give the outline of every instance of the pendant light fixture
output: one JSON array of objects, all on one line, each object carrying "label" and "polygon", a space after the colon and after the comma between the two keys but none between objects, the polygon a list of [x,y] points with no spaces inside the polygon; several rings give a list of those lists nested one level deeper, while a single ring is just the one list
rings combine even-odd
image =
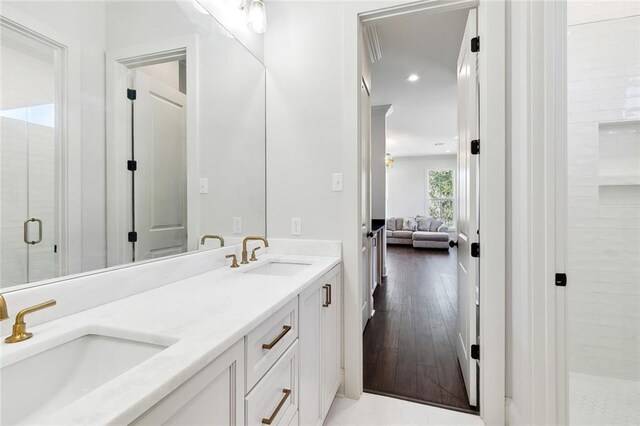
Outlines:
[{"label": "pendant light fixture", "polygon": [[266,14],[265,5],[263,0],[252,0],[250,6],[248,16],[248,27],[254,32],[260,34],[265,33],[266,29]]}]

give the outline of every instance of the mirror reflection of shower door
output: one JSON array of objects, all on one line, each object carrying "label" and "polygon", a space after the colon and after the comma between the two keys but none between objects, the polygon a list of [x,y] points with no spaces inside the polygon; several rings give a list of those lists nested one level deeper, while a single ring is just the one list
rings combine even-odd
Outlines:
[{"label": "mirror reflection of shower door", "polygon": [[[134,124],[134,141],[137,170],[135,174],[135,219],[137,236],[135,261],[139,261],[187,252],[186,137],[186,95],[180,91],[179,84],[174,87],[152,76],[152,65],[133,71],[137,96],[135,101]],[[164,63],[167,68],[175,65],[175,81],[178,82],[178,62]]]},{"label": "mirror reflection of shower door", "polygon": [[60,125],[59,114],[61,54],[60,49],[7,20],[1,19],[0,24],[1,89],[0,111],[0,286],[16,285],[55,277],[60,274],[58,249],[59,209],[59,195]]}]

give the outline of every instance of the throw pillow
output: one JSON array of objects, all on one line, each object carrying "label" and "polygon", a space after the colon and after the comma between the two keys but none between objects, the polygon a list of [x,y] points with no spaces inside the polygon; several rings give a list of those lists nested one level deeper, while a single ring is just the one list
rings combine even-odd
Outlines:
[{"label": "throw pillow", "polygon": [[391,231],[396,231],[396,220],[395,218],[391,218],[386,220],[386,230]]},{"label": "throw pillow", "polygon": [[417,225],[415,219],[411,218],[405,218],[403,221],[403,223],[402,230],[411,231],[415,231]]},{"label": "throw pillow", "polygon": [[419,217],[417,220],[417,230],[420,231],[429,231],[430,229],[430,224],[432,220],[433,219],[429,218]]},{"label": "throw pillow", "polygon": [[437,232],[440,227],[443,223],[442,221],[438,220],[433,220],[430,224],[430,231],[433,232]]},{"label": "throw pillow", "polygon": [[396,230],[402,230],[403,228],[403,218],[396,218]]}]

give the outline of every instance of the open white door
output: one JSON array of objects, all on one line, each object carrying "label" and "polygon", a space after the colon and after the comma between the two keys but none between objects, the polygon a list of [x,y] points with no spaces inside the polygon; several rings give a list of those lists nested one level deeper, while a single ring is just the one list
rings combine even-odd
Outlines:
[{"label": "open white door", "polygon": [[362,208],[361,219],[362,245],[361,251],[362,261],[362,273],[361,277],[362,295],[362,303],[361,310],[363,332],[370,317],[372,308],[371,291],[371,252],[370,247],[371,241],[369,237],[369,229],[371,225],[370,210],[370,128],[370,114],[371,108],[370,93],[363,78],[361,84],[360,102],[361,104],[361,138],[360,142],[362,195],[361,196]]},{"label": "open white door", "polygon": [[472,256],[472,245],[479,242],[479,223],[478,156],[472,153],[472,141],[477,140],[479,135],[478,116],[478,95],[477,54],[471,51],[471,41],[477,35],[476,10],[470,10],[459,55],[457,68],[459,141],[458,158],[458,206],[457,210],[458,250],[458,336],[456,348],[470,404],[474,406],[478,404],[477,386],[479,362],[471,357],[471,347],[477,343],[477,314],[479,307],[479,262],[477,257]]},{"label": "open white door", "polygon": [[187,251],[187,198],[186,173],[186,95],[140,71],[133,71],[137,98],[135,102],[134,125],[135,156],[137,163],[135,187],[135,221],[137,236],[135,261],[150,259],[180,253]]}]

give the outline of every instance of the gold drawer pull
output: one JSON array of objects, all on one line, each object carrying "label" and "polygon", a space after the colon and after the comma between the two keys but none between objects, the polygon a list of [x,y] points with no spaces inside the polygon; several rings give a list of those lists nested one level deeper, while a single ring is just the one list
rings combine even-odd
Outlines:
[{"label": "gold drawer pull", "polygon": [[290,395],[291,395],[291,390],[289,389],[283,389],[283,396],[276,408],[272,414],[269,418],[263,418],[262,420],[262,424],[269,425],[271,425],[274,420]]},{"label": "gold drawer pull", "polygon": [[291,326],[286,325],[284,326],[283,327],[283,331],[269,344],[263,344],[262,347],[264,349],[269,350],[273,348],[291,329]]},{"label": "gold drawer pull", "polygon": [[323,286],[323,288],[325,291],[325,301],[324,301],[322,306],[325,307],[329,307],[331,302],[330,301],[330,290],[331,292],[330,286],[331,285],[327,284]]}]

